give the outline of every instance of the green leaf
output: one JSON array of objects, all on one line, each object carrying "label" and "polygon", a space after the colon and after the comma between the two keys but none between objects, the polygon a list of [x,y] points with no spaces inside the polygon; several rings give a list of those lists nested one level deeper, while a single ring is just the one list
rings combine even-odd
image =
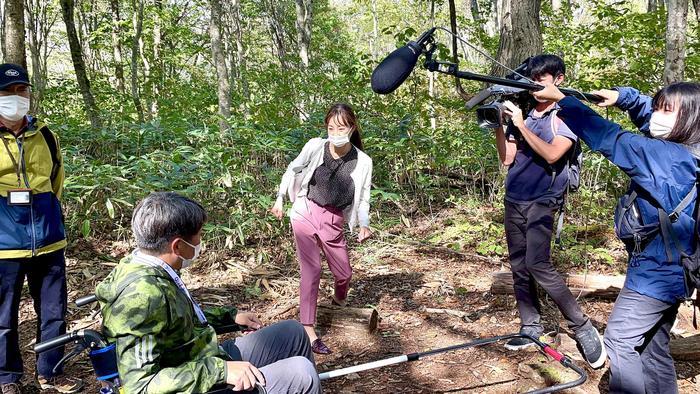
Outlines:
[{"label": "green leaf", "polygon": [[91,230],[90,221],[89,219],[85,219],[82,224],[82,228],[81,231],[84,238],[85,238],[89,237]]},{"label": "green leaf", "polygon": [[115,215],[115,210],[113,205],[110,199],[108,198],[106,201],[106,207],[108,211],[108,214],[111,219],[114,219]]}]

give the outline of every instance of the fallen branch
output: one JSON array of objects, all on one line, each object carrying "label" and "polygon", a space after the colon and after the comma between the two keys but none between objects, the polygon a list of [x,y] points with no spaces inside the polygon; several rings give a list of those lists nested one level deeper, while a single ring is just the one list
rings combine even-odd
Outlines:
[{"label": "fallen branch", "polygon": [[[616,276],[602,275],[585,275],[563,274],[562,276],[574,296],[587,296],[603,298],[616,298],[624,284],[625,276],[621,275]],[[492,274],[491,294],[514,294],[512,271],[497,271]]]}]

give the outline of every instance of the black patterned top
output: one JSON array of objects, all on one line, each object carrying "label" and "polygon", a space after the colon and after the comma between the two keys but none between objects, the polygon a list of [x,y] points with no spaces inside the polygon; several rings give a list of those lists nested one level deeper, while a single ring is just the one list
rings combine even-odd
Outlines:
[{"label": "black patterned top", "polygon": [[354,146],[343,156],[335,160],[330,153],[329,142],[325,142],[323,163],[316,169],[309,183],[309,187],[308,198],[320,206],[330,206],[341,210],[353,203],[354,195],[354,183],[351,177],[351,173],[355,170],[357,163],[357,151]]}]

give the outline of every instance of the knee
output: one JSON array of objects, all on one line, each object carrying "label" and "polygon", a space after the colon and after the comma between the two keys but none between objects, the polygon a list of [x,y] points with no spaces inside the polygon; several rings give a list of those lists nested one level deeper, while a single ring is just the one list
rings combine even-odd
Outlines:
[{"label": "knee", "polygon": [[301,337],[303,338],[307,337],[305,332],[304,327],[299,321],[295,320],[286,320],[276,323],[280,328],[281,331],[285,333],[288,338],[297,338]]},{"label": "knee", "polygon": [[308,393],[321,393],[321,385],[319,376],[313,363],[307,358],[301,356],[291,357],[294,365],[293,369],[297,375],[297,379],[300,386],[297,392]]}]

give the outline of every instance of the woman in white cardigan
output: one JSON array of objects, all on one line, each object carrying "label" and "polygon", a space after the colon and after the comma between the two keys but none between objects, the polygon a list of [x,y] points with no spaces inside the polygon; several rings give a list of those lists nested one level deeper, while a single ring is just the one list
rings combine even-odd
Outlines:
[{"label": "woman in white cardigan", "polygon": [[300,299],[300,320],[308,335],[315,353],[326,354],[332,352],[318,337],[315,331],[317,301],[321,271],[320,251],[323,250],[335,280],[333,303],[341,306],[345,305],[352,274],[343,227],[347,221],[351,230],[359,224],[358,242],[362,242],[372,235],[369,225],[369,206],[372,169],[372,159],[364,153],[356,117],[351,107],[346,104],[335,104],[329,109],[324,122],[328,132],[328,139],[314,138],[307,142],[301,152],[289,165],[280,183],[276,202],[270,211],[278,218],[282,220],[284,197],[287,193],[294,206],[289,210],[301,272]]}]

